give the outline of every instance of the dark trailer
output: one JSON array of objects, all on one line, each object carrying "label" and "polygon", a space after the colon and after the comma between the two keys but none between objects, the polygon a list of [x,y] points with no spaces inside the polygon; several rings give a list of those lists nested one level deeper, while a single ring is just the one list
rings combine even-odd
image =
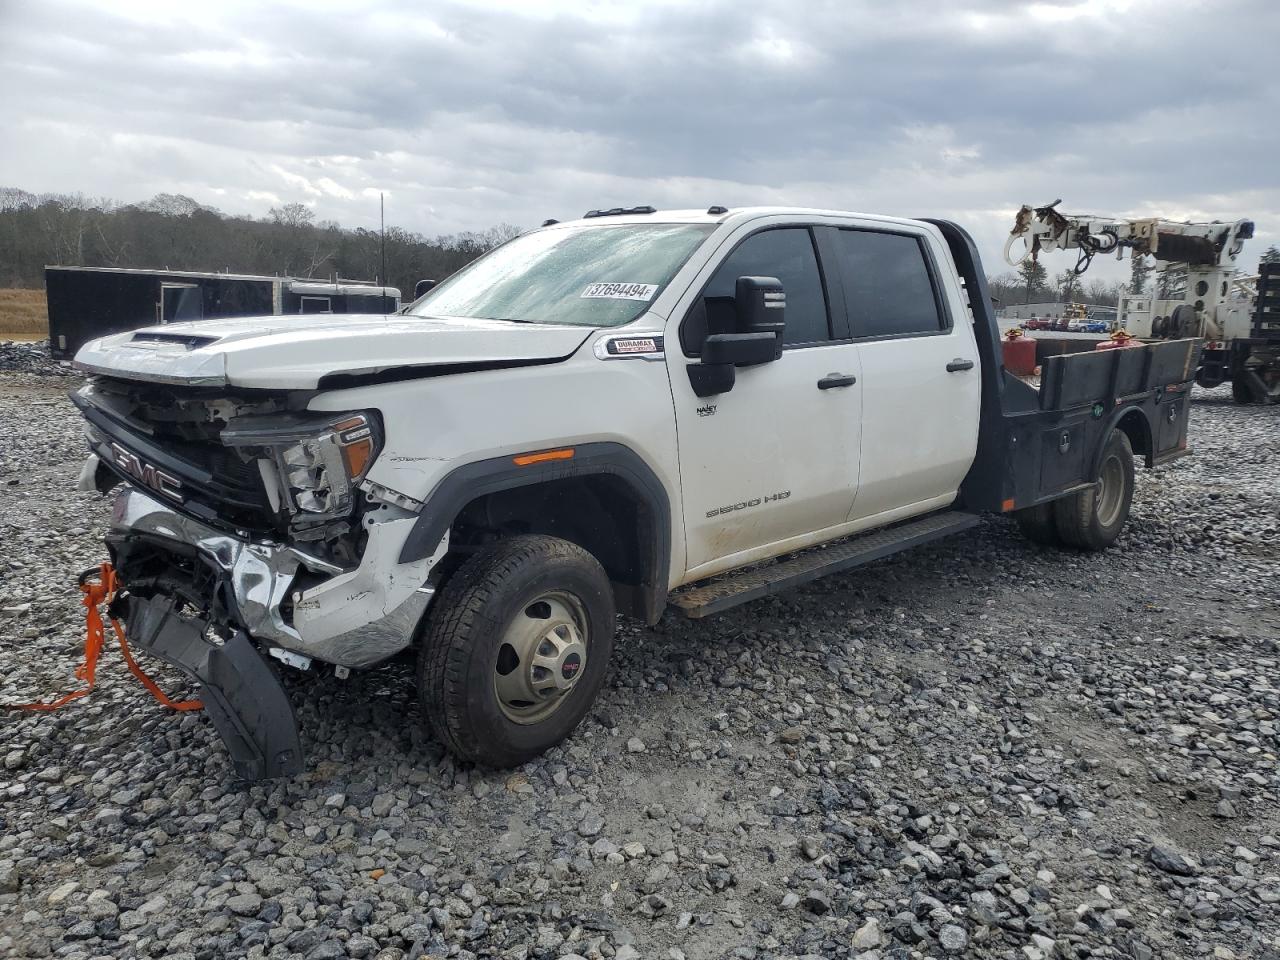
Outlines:
[{"label": "dark trailer", "polygon": [[46,266],[45,275],[52,357],[70,361],[83,344],[99,337],[151,325],[193,320],[268,315],[296,315],[334,313],[392,313],[400,308],[400,290],[356,281],[339,281],[210,273],[66,266]]}]

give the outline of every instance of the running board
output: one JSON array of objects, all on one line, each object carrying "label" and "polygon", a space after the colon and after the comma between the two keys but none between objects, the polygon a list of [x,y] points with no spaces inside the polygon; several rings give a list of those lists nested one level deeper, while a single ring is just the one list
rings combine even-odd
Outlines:
[{"label": "running board", "polygon": [[851,569],[885,557],[974,527],[980,520],[978,515],[957,511],[947,511],[802,552],[785,561],[728,574],[714,580],[675,591],[668,598],[669,604],[691,619],[701,618],[771,594],[807,583],[827,575]]}]

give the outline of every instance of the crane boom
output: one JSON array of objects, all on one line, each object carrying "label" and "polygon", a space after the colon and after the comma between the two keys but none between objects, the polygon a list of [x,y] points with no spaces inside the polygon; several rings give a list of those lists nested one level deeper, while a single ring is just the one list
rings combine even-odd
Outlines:
[{"label": "crane boom", "polygon": [[[1015,267],[1048,251],[1075,250],[1079,254],[1071,273],[1083,275],[1097,254],[1115,253],[1119,260],[1127,248],[1133,257],[1150,256],[1160,263],[1153,294],[1134,294],[1121,298],[1118,319],[1127,332],[1142,338],[1169,339],[1196,337],[1207,339],[1196,381],[1203,387],[1213,387],[1230,379],[1235,397],[1240,402],[1280,401],[1280,326],[1270,322],[1257,279],[1252,292],[1241,283],[1234,267],[1246,240],[1255,236],[1253,220],[1188,222],[1159,218],[1124,218],[1058,212],[1059,200],[1042,207],[1024,205],[1019,209],[1004,248],[1005,261]],[[1012,256],[1019,239],[1025,244],[1021,256]]]},{"label": "crane boom", "polygon": [[[1037,258],[1039,253],[1060,250],[1079,250],[1080,256],[1073,272],[1083,274],[1096,254],[1115,251],[1119,259],[1127,248],[1136,256],[1150,255],[1159,261],[1197,266],[1231,267],[1243,248],[1243,242],[1254,235],[1254,223],[1246,218],[1235,222],[1181,222],[1159,218],[1129,219],[1090,215],[1064,214],[1056,210],[1060,200],[1042,207],[1021,206],[1005,247],[1005,261],[1016,267],[1028,257]],[[1014,260],[1011,254],[1018,239],[1024,240],[1026,248],[1022,256]]]}]

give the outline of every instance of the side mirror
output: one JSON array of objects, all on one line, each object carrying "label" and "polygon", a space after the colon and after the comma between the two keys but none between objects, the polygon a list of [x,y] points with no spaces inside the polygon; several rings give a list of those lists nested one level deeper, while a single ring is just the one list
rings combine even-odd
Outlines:
[{"label": "side mirror", "polygon": [[777,354],[774,359],[780,358],[785,318],[786,295],[781,282],[773,277],[743,276],[736,279],[735,290],[735,309],[738,332],[743,334],[754,333],[770,333],[775,335],[777,342]]},{"label": "side mirror", "polygon": [[711,334],[705,338],[699,363],[688,365],[687,372],[696,397],[707,397],[728,392],[734,387],[736,380],[736,369],[772,362],[780,356],[780,334],[768,331],[758,332]]},{"label": "side mirror", "polygon": [[781,357],[785,324],[785,294],[782,284],[776,278],[745,276],[737,278],[733,304],[735,333],[711,333],[704,338],[701,349],[700,363],[688,365],[687,371],[696,396],[705,397],[727,392],[732,389],[736,381],[736,368],[759,365],[777,360]]},{"label": "side mirror", "polygon": [[430,279],[422,279],[416,283],[414,291],[414,300],[418,299],[431,290],[438,282]]}]

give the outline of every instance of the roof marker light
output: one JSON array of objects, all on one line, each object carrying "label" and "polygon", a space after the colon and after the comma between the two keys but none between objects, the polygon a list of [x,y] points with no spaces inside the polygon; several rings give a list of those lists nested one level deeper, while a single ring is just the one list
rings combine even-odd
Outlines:
[{"label": "roof marker light", "polygon": [[609,216],[618,216],[627,215],[650,214],[657,213],[656,208],[650,205],[642,205],[629,208],[618,207],[606,209],[594,209],[587,212],[583,215],[583,219]]}]

